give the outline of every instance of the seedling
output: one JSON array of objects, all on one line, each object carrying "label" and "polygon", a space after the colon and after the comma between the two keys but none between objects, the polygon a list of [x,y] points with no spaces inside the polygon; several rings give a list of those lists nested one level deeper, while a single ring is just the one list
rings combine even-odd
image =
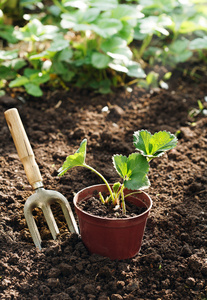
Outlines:
[{"label": "seedling", "polygon": [[59,170],[59,176],[63,175],[70,169],[77,166],[85,167],[96,173],[105,183],[109,191],[109,194],[105,199],[100,192],[99,195],[100,199],[103,204],[111,203],[114,207],[116,209],[122,208],[123,215],[126,213],[125,198],[130,195],[138,192],[133,192],[124,197],[124,189],[135,190],[148,188],[151,185],[147,175],[149,171],[149,163],[153,158],[161,156],[168,150],[173,149],[177,143],[177,138],[172,134],[165,131],[161,131],[152,135],[146,130],[141,130],[134,132],[133,137],[134,146],[139,153],[133,153],[128,156],[120,155],[117,154],[112,157],[114,167],[119,175],[122,179],[122,183],[118,182],[114,183],[113,187],[111,188],[107,180],[96,170],[85,162],[86,155],[87,139],[84,139],[81,143],[79,149],[73,155],[69,155]]},{"label": "seedling", "polygon": [[189,112],[189,116],[193,118],[196,117],[201,113],[204,115],[207,115],[207,111],[204,107],[203,102],[202,104],[201,100],[199,100],[197,101],[198,105],[198,108],[194,108]]}]

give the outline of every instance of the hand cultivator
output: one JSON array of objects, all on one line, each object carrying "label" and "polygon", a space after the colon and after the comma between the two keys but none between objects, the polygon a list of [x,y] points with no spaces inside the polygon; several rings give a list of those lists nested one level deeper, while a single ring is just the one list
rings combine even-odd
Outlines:
[{"label": "hand cultivator", "polygon": [[43,187],[42,177],[38,166],[35,160],[34,154],[25,131],[18,112],[16,108],[8,109],[4,114],[9,128],[15,145],[20,159],[22,163],[29,182],[36,194],[31,195],[27,200],[24,207],[24,213],[27,224],[33,240],[36,247],[41,248],[41,238],[36,224],[34,218],[32,214],[32,210],[36,207],[38,207],[42,210],[50,231],[54,240],[55,239],[59,233],[59,230],[52,212],[50,205],[56,202],[60,204],[70,231],[74,233],[78,233],[78,228],[72,211],[70,205],[65,197],[60,193],[56,191],[46,190]]}]

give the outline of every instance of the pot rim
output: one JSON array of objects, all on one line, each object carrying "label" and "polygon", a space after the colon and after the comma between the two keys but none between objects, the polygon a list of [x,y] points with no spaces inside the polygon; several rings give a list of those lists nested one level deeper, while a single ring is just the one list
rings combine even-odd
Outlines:
[{"label": "pot rim", "polygon": [[[132,220],[143,216],[146,214],[148,214],[152,207],[152,200],[148,193],[147,193],[142,190],[136,190],[138,191],[148,197],[150,203],[149,207],[145,206],[148,208],[144,212],[138,215],[132,217],[120,218],[112,218],[97,216],[84,211],[77,206],[77,200],[78,194],[89,188],[94,188],[94,189],[100,186],[107,186],[104,184],[95,184],[97,185],[88,186],[82,189],[78,192],[75,195],[73,199],[73,203],[76,209],[80,212],[87,216],[97,219],[100,219],[110,221],[119,221]],[[146,205],[146,204],[143,200],[139,199],[136,199],[142,202]],[[128,191],[135,191],[135,190],[131,190],[125,189]],[[108,184],[111,186],[113,186],[113,184]],[[133,197],[133,196],[134,195],[130,196]]]}]

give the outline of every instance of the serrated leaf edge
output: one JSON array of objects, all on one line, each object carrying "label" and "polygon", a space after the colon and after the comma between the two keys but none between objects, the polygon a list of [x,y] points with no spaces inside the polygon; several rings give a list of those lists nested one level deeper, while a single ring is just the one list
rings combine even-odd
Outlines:
[{"label": "serrated leaf edge", "polygon": [[[150,134],[151,135],[151,137],[160,133],[161,132],[165,132],[169,134],[169,135],[174,137],[177,145],[178,140],[176,136],[170,132],[165,130],[162,131],[161,129],[160,131],[153,133],[155,134],[151,134],[152,133],[147,130],[141,129],[143,130],[139,130],[135,132],[134,131],[133,137],[134,139],[135,134],[138,133],[138,134],[142,132],[146,132]],[[133,143],[134,145],[136,150],[142,154],[143,156],[151,158],[161,157],[167,150],[165,151],[163,151],[159,154],[155,156],[156,155],[145,154],[144,151],[136,148],[134,140],[133,139]],[[139,138],[138,141],[139,143]],[[158,150],[157,152],[159,152]]]},{"label": "serrated leaf edge", "polygon": [[[67,167],[63,168],[64,166],[64,165],[69,157],[75,155],[76,153],[80,153],[79,150],[81,146],[85,141],[86,143],[86,148],[85,155],[86,157],[87,147],[87,139],[85,139],[87,138],[83,139],[78,148],[75,152],[75,153],[68,155],[63,163],[63,164],[58,170],[58,174],[59,172],[58,176],[62,176],[70,169],[74,167],[75,167],[75,166],[71,167]],[[81,165],[77,165],[76,164],[76,168],[78,166],[83,166]],[[84,162],[85,164],[85,161]]]},{"label": "serrated leaf edge", "polygon": [[123,178],[119,172],[118,171],[115,164],[114,157],[116,156],[120,156],[128,158],[127,157],[126,155],[118,154],[114,154],[112,157],[112,162],[115,169],[121,178]]}]

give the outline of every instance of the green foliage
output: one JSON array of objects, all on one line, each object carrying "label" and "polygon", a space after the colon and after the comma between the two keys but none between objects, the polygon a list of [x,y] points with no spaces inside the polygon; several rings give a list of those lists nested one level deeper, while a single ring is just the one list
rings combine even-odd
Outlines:
[{"label": "green foliage", "polygon": [[114,155],[113,158],[113,163],[116,170],[120,176],[120,177],[124,179],[124,183],[123,183],[125,187],[132,190],[139,189],[143,189],[149,187],[150,184],[148,179],[147,174],[149,170],[149,165],[146,158],[140,154],[136,153],[133,153],[127,157],[122,155]]},{"label": "green foliage", "polygon": [[14,88],[12,87],[17,87],[24,86],[28,94],[32,95],[33,96],[38,97],[43,95],[43,93],[40,87],[40,85],[48,81],[49,81],[50,77],[47,73],[43,73],[40,71],[27,68],[24,71],[24,75],[22,76],[20,76],[10,82],[9,87]]},{"label": "green foliage", "polygon": [[70,169],[76,166],[84,166],[85,164],[86,153],[87,141],[85,138],[81,143],[79,149],[73,155],[69,155],[66,159],[66,160],[62,166],[59,170],[59,175],[63,175]]},{"label": "green foliage", "polygon": [[26,65],[26,63],[23,59],[19,58],[18,57],[18,50],[12,50],[8,51],[0,50],[0,79],[8,80],[9,81],[13,79],[17,76],[17,71]]},{"label": "green foliage", "polygon": [[[117,1],[108,1],[104,2],[95,0],[93,1],[89,1],[80,9],[74,9],[65,13],[61,14],[61,25],[63,29],[71,29],[76,32],[81,32],[81,42],[74,41],[71,46],[74,52],[73,58],[77,57],[75,66],[80,68],[84,67],[85,72],[90,69],[88,73],[87,84],[92,87],[94,87],[94,79],[99,83],[96,87],[100,86],[99,92],[102,90],[104,81],[102,81],[107,79],[110,84],[106,89],[108,90],[113,81],[107,76],[106,72],[102,72],[106,69],[110,69],[138,78],[142,78],[146,76],[140,64],[132,61],[132,53],[127,44],[132,40],[133,28],[136,23],[136,10],[134,11],[133,7],[125,5],[119,5]],[[99,70],[97,78],[91,78],[92,73],[91,70],[93,67]],[[71,5],[73,8],[74,2],[67,1],[67,6]],[[73,68],[74,60],[70,64],[70,68]]]},{"label": "green foliage", "polygon": [[207,36],[205,36],[201,38],[197,38],[191,41],[189,45],[189,49],[194,50],[201,49],[205,49],[206,51],[207,47]]},{"label": "green foliage", "polygon": [[79,149],[73,154],[68,156],[62,166],[58,171],[60,176],[64,175],[67,171],[76,166],[85,167],[96,173],[96,174],[102,178],[109,190],[109,195],[104,199],[103,195],[99,192],[100,199],[103,204],[111,202],[114,207],[121,207],[124,214],[126,211],[125,204],[124,189],[127,188],[131,190],[145,189],[149,187],[150,183],[147,175],[149,171],[149,161],[153,158],[163,155],[166,151],[174,148],[177,143],[177,138],[172,134],[165,131],[161,131],[152,135],[146,130],[143,130],[134,132],[134,144],[136,148],[140,153],[132,153],[127,157],[123,155],[113,155],[112,159],[114,167],[117,172],[122,179],[124,183],[117,182],[111,187],[105,178],[97,170],[86,164],[85,160],[86,158],[86,151],[87,141],[85,138],[81,143]]},{"label": "green foliage", "polygon": [[14,31],[14,36],[19,40],[27,42],[40,42],[48,40],[52,40],[56,38],[57,38],[57,34],[59,30],[58,27],[51,25],[44,25],[37,19],[33,19],[27,23],[24,27]]},{"label": "green foliage", "polygon": [[[196,52],[198,59],[206,61],[205,52],[207,48],[206,34],[207,30],[207,10],[202,0],[188,0],[184,2],[177,0],[139,0],[131,1],[105,0],[85,0],[81,1],[69,0],[54,1],[54,5],[44,7],[43,1],[34,0],[22,0],[17,2],[3,1],[0,7],[0,36],[4,42],[16,44],[18,49],[15,53],[16,57],[10,58],[11,51],[7,50],[4,59],[0,59],[0,69],[4,75],[8,85],[10,81],[21,77],[25,67],[32,68],[40,73],[45,74],[55,79],[56,86],[60,82],[62,86],[75,85],[79,87],[93,88],[101,93],[110,93],[112,87],[123,86],[133,78],[144,87],[162,86],[162,81],[158,82],[156,75],[153,71],[153,65],[157,63],[173,69],[177,64],[185,62],[193,57]],[[7,17],[4,13],[9,5],[19,5],[21,12],[20,17],[22,21],[17,24],[24,24],[19,27],[7,24]],[[29,83],[23,85],[27,92],[35,96],[41,95],[39,84],[34,85],[29,78]],[[145,66],[152,68],[149,74],[145,74]],[[32,13],[25,15],[21,13],[25,8]],[[47,77],[46,83],[52,86],[54,82]],[[33,12],[36,7],[40,10],[40,14]],[[19,62],[9,63],[15,59]],[[24,49],[23,54],[21,50],[22,44]]]},{"label": "green foliage", "polygon": [[194,108],[189,111],[189,115],[191,118],[195,118],[196,117],[200,114],[202,114],[206,116],[207,116],[207,109],[205,109],[205,107],[201,101],[202,100],[198,100],[197,102],[198,104],[198,108]]},{"label": "green foliage", "polygon": [[149,161],[153,158],[161,156],[168,150],[172,149],[176,146],[177,142],[177,138],[172,134],[170,132],[162,131],[158,132],[153,135],[149,132],[146,130],[142,130],[134,132],[133,136],[133,140],[135,148],[143,155],[147,157]]},{"label": "green foliage", "polygon": [[17,41],[16,37],[14,35],[14,27],[10,25],[8,25],[0,24],[0,38],[1,38],[9,42],[10,43],[16,43]]}]

